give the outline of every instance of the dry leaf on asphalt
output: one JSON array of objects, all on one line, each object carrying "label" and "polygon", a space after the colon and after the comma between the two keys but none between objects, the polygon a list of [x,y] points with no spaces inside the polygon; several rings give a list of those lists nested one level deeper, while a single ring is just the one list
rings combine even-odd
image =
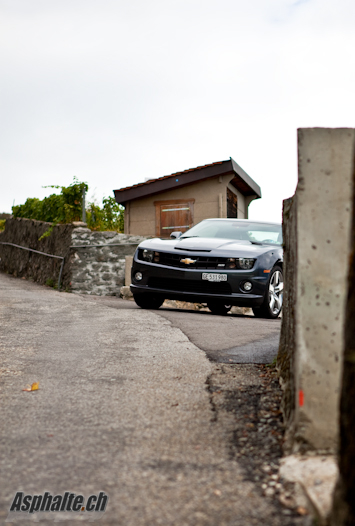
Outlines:
[{"label": "dry leaf on asphalt", "polygon": [[29,385],[24,389],[21,391],[29,391],[27,392],[35,391],[39,389],[39,382],[36,382],[31,385]]},{"label": "dry leaf on asphalt", "polygon": [[297,513],[301,515],[306,515],[308,514],[308,510],[306,508],[299,506],[297,509]]}]

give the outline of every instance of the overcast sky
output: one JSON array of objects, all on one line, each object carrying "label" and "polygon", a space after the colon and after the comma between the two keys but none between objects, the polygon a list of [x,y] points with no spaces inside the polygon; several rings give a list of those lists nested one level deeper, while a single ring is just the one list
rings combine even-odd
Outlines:
[{"label": "overcast sky", "polygon": [[149,0],[0,0],[1,120],[0,212],[10,212],[13,202],[20,205],[29,197],[43,197],[51,192],[41,186],[70,184],[75,176],[89,184],[89,199],[100,201],[114,189],[231,157],[261,186],[263,198],[250,204],[250,218],[281,221],[282,200],[292,195],[297,183],[297,127],[355,127],[355,1],[349,0]]}]

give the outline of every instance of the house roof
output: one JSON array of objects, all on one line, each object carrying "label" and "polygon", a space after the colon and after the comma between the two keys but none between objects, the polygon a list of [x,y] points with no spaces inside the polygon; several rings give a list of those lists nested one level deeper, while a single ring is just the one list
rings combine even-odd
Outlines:
[{"label": "house roof", "polygon": [[243,195],[261,197],[261,189],[249,175],[231,158],[229,160],[217,162],[189,169],[179,172],[143,182],[122,189],[114,190],[115,198],[117,202],[124,205],[128,201],[129,201],[160,193],[165,191],[195,183],[202,180],[227,174],[234,174],[231,184],[237,188]]}]

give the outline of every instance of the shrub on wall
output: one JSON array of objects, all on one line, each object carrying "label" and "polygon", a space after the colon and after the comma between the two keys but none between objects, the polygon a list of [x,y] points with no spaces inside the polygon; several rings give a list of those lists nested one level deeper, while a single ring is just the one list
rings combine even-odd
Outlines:
[{"label": "shrub on wall", "polygon": [[116,202],[112,196],[107,198],[103,198],[102,208],[93,203],[89,203],[89,207],[86,211],[87,221],[88,227],[94,230],[104,231],[105,230],[115,230],[119,232],[124,232],[124,208]]},{"label": "shrub on wall", "polygon": [[82,213],[82,195],[84,190],[88,191],[88,184],[75,180],[69,187],[59,186],[49,186],[49,188],[61,189],[61,194],[53,194],[41,200],[37,198],[28,198],[24,204],[11,207],[12,208],[14,218],[19,217],[38,220],[47,222],[62,223],[69,223],[73,221],[80,221]]},{"label": "shrub on wall", "polygon": [[[61,186],[49,186],[49,188],[61,189],[61,194],[53,194],[41,200],[37,198],[28,198],[24,204],[18,205],[12,207],[13,217],[18,217],[54,223],[70,223],[74,221],[80,221],[82,217],[82,199],[83,191],[88,192],[88,185],[74,178],[73,183],[67,187]],[[121,232],[124,230],[124,208],[116,202],[113,197],[103,198],[102,207],[94,203],[89,203],[86,212],[88,227],[94,230],[104,231],[105,230],[115,230]]]}]

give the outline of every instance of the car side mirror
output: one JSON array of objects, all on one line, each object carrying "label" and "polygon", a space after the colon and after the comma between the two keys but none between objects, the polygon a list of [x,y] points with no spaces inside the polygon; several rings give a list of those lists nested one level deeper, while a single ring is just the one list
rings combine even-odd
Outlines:
[{"label": "car side mirror", "polygon": [[178,239],[182,234],[182,232],[178,231],[174,231],[176,232],[172,232],[170,235],[171,238],[174,239]]}]

